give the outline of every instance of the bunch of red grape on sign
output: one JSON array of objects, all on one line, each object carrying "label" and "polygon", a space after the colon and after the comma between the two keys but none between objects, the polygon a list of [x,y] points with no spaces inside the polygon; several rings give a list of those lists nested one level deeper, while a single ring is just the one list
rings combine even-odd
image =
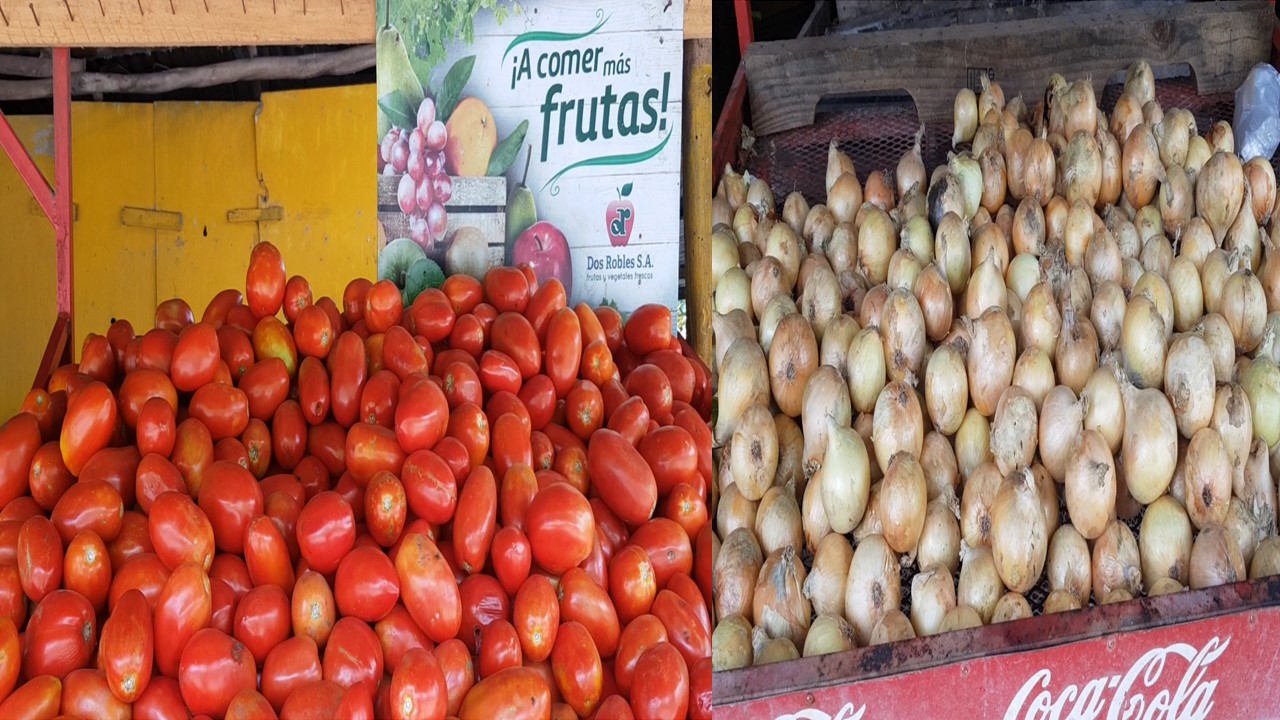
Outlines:
[{"label": "bunch of red grape on sign", "polygon": [[433,99],[427,97],[418,108],[415,128],[409,132],[394,126],[381,141],[379,149],[379,172],[388,176],[402,175],[397,192],[398,206],[409,218],[410,238],[428,251],[434,243],[443,241],[447,226],[447,215],[444,205],[452,198],[453,180],[447,175],[444,149],[448,135],[445,124],[436,117],[436,107]]}]

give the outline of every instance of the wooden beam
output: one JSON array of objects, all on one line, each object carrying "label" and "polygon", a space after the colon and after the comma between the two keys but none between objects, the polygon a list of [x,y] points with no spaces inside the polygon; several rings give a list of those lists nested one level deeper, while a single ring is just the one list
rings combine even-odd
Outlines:
[{"label": "wooden beam", "polygon": [[745,57],[754,131],[764,135],[812,124],[817,104],[824,96],[903,89],[911,95],[921,118],[927,122],[949,119],[956,90],[967,84],[968,68],[993,68],[1007,98],[1022,94],[1031,100],[1042,94],[1050,73],[1057,72],[1070,79],[1090,76],[1099,95],[1108,77],[1142,57],[1154,66],[1189,62],[1201,94],[1233,91],[1257,62],[1266,62],[1270,55],[1273,11],[1268,0],[1225,0],[1221,2],[1160,5],[1161,13],[1144,6],[1052,18],[938,28],[884,31],[853,35],[754,43]]},{"label": "wooden beam", "polygon": [[685,42],[685,74],[688,79],[685,94],[685,139],[683,179],[685,246],[684,276],[686,281],[687,327],[690,343],[707,367],[712,365],[711,229],[712,171],[711,94],[711,40],[695,40]]},{"label": "wooden beam", "polygon": [[[367,44],[375,41],[375,0],[0,0],[0,45],[12,47],[173,47],[246,45]],[[711,0],[685,0],[685,34],[687,38],[711,38]]]},{"label": "wooden beam", "polygon": [[[47,56],[19,55],[0,55],[0,75],[6,75],[39,78],[52,78],[53,64],[52,58]],[[71,72],[82,72],[85,67],[85,60],[76,58],[72,58],[70,62]]]},{"label": "wooden beam", "polygon": [[[293,56],[267,56],[228,61],[204,66],[174,69],[160,72],[129,75],[85,72],[73,74],[71,80],[72,94],[162,94],[181,89],[217,86],[241,81],[299,79],[331,75],[347,75],[373,67],[376,55],[374,45],[364,45],[332,52]],[[49,97],[52,93],[52,80],[20,80],[16,81],[0,81],[0,101],[29,100]]]}]

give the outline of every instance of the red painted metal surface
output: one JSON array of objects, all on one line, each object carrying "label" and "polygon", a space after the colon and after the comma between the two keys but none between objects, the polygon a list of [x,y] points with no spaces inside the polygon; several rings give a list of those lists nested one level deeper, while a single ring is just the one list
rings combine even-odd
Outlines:
[{"label": "red painted metal surface", "polygon": [[48,381],[54,370],[63,364],[71,362],[72,358],[71,353],[72,345],[70,341],[70,318],[65,315],[59,314],[55,320],[43,356],[32,385],[32,389],[45,389],[48,385]]},{"label": "red painted metal surface", "polygon": [[753,24],[750,5],[750,0],[735,0],[735,13],[737,24],[740,57],[745,57],[746,51],[748,46],[753,40]]},{"label": "red painted metal surface", "polygon": [[737,68],[725,102],[715,126],[713,137],[713,188],[719,183],[720,177],[726,164],[738,165],[737,149],[740,143],[741,130],[744,119],[743,113],[745,102],[747,85],[745,75],[745,65],[740,62]]},{"label": "red painted metal surface", "polygon": [[885,717],[1078,718],[1276,718],[1280,709],[1280,614],[1280,576],[1218,588],[1181,593],[1014,622],[819,657],[716,674],[713,684],[716,718],[756,718],[782,720],[855,720]]},{"label": "red painted metal surface", "polygon": [[13,130],[4,114],[0,111],[0,143],[10,160],[46,215],[52,220],[54,213],[53,190]]},{"label": "red painted metal surface", "polygon": [[56,268],[57,278],[57,305],[59,314],[66,317],[69,324],[67,330],[68,337],[74,338],[73,325],[73,280],[72,259],[73,255],[72,234],[73,226],[71,138],[70,54],[68,48],[54,48],[53,57],[55,173],[54,209],[51,219],[55,229],[57,252]]}]

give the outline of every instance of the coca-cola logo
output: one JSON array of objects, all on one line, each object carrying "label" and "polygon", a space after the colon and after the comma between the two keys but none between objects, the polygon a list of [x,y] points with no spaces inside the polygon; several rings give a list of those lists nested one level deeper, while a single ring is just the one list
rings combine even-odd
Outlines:
[{"label": "coca-cola logo", "polygon": [[856,708],[852,702],[847,702],[834,716],[816,708],[806,708],[787,714],[780,715],[774,720],[862,720],[866,709],[864,705]]},{"label": "coca-cola logo", "polygon": [[[1005,720],[1025,719],[1082,720],[1105,717],[1109,720],[1200,720],[1208,717],[1213,707],[1213,695],[1219,680],[1207,678],[1208,667],[1224,654],[1231,640],[1213,637],[1201,649],[1181,642],[1148,651],[1124,673],[1094,678],[1081,685],[1070,684],[1055,691],[1052,687],[1052,672],[1043,668],[1028,678],[1013,699],[1004,715]],[[1187,665],[1176,685],[1169,679],[1164,681],[1166,666],[1177,659],[1185,660]]]}]

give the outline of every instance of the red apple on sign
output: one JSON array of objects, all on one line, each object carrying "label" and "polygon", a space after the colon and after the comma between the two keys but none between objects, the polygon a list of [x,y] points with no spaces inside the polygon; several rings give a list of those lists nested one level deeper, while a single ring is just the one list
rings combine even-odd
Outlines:
[{"label": "red apple on sign", "polygon": [[514,243],[511,264],[516,266],[526,263],[532,268],[540,284],[553,277],[559,279],[563,285],[567,296],[572,298],[572,283],[573,275],[569,248],[563,232],[547,221],[543,220],[536,223],[523,232]]},{"label": "red apple on sign", "polygon": [[608,235],[612,246],[619,247],[627,245],[633,228],[635,210],[633,204],[627,199],[633,188],[633,183],[626,183],[619,191],[619,198],[608,205],[606,213],[606,223]]}]

